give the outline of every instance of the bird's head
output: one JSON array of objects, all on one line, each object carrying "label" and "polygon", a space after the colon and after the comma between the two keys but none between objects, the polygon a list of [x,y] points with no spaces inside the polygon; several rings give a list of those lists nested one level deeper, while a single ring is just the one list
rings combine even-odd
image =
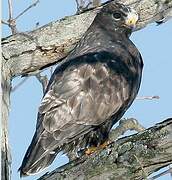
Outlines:
[{"label": "bird's head", "polygon": [[117,3],[109,3],[103,7],[97,15],[95,19],[98,23],[102,25],[104,29],[115,31],[130,32],[134,29],[138,20],[138,15],[135,10],[127,6]]}]

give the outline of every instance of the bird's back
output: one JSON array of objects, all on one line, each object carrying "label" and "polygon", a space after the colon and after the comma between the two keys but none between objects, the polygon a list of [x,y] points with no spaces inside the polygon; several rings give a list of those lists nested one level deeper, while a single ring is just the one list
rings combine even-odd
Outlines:
[{"label": "bird's back", "polygon": [[[114,123],[118,121],[129,107],[136,96],[139,89],[141,78],[143,63],[139,52],[132,42],[128,38],[129,34],[128,29],[122,26],[119,22],[115,20],[116,25],[112,24],[112,14],[112,10],[119,12],[119,8],[127,14],[131,11],[122,6],[105,7],[82,38],[76,47],[57,67],[50,80],[39,108],[36,131],[32,141],[26,153],[20,169],[21,175],[28,175],[36,173],[45,168],[52,163],[58,152],[63,151],[70,155],[81,149],[91,146],[96,146],[104,142],[108,138],[109,132]],[[103,27],[103,17],[107,26]]]}]

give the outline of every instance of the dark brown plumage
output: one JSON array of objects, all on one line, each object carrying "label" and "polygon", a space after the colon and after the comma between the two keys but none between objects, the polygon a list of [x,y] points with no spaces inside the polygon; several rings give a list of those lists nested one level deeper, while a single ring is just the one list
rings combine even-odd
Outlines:
[{"label": "dark brown plumage", "polygon": [[64,60],[58,65],[51,78],[39,108],[36,132],[23,160],[20,170],[21,176],[34,174],[49,166],[60,151],[64,151],[68,154],[75,152],[90,146],[96,146],[106,141],[110,130],[115,123],[119,120],[132,103],[138,92],[140,84],[143,64],[140,53],[134,45],[129,39],[133,26],[136,22],[138,17],[135,12],[128,7],[119,4],[111,3],[102,8],[87,31],[81,39],[74,51]]}]

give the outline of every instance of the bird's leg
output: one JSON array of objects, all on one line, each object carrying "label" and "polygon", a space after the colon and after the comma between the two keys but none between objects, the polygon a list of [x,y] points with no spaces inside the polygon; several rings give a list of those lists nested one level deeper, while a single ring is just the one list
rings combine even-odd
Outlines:
[{"label": "bird's leg", "polygon": [[114,129],[112,129],[109,135],[109,139],[102,144],[101,144],[97,146],[92,146],[86,149],[85,153],[86,155],[90,155],[91,154],[107,147],[110,143],[115,141],[122,135],[127,131],[130,130],[134,130],[138,132],[140,132],[146,129],[141,125],[139,123],[136,119],[132,118],[128,118],[130,119],[122,119],[119,121],[119,125]]},{"label": "bird's leg", "polygon": [[116,141],[117,139],[127,131],[130,130],[134,130],[138,132],[140,132],[146,129],[141,125],[139,124],[138,120],[137,120],[133,118],[128,118],[130,119],[122,119],[119,121],[119,125],[114,129],[112,129],[109,136],[109,140],[112,142]]}]

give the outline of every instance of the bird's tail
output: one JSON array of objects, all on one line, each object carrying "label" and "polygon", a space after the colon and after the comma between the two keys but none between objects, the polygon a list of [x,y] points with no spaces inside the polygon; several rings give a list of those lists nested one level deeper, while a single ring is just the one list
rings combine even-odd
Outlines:
[{"label": "bird's tail", "polygon": [[29,147],[24,157],[21,167],[19,168],[20,176],[21,177],[32,175],[33,175],[43,170],[51,164],[55,158],[58,153],[59,153],[60,149],[59,150],[57,149],[53,151],[46,151],[43,147],[43,145],[41,141],[37,140],[36,136],[36,132]]}]

